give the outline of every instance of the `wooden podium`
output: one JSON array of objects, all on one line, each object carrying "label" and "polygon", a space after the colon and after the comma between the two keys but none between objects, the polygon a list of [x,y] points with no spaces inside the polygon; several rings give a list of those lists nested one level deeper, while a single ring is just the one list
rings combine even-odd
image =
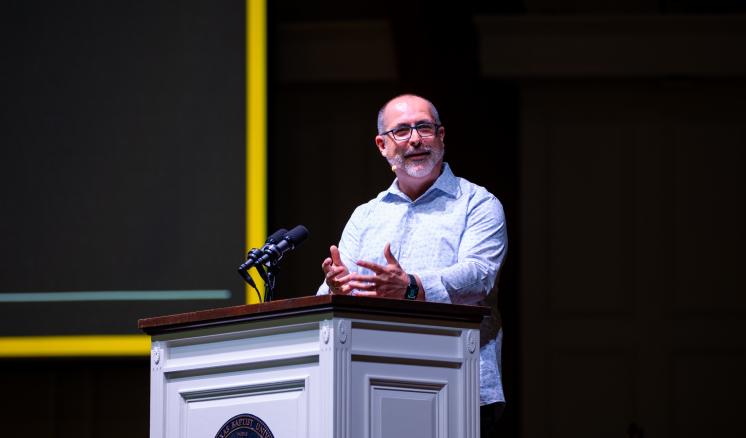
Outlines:
[{"label": "wooden podium", "polygon": [[482,307],[346,296],[323,295],[143,319],[138,326],[152,337],[151,360],[150,438],[228,438],[241,437],[310,438],[479,437],[479,324],[490,308]]}]

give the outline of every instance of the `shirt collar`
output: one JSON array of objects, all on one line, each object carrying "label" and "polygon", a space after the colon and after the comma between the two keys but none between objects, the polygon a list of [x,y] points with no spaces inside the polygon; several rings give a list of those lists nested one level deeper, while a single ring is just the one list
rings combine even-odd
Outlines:
[{"label": "shirt collar", "polygon": [[[448,164],[444,162],[442,172],[433,184],[417,199],[422,199],[430,193],[436,190],[438,190],[455,198],[458,194],[458,180],[452,172]],[[410,198],[400,190],[398,186],[398,177],[392,183],[386,191],[386,195],[393,195],[408,200]]]}]

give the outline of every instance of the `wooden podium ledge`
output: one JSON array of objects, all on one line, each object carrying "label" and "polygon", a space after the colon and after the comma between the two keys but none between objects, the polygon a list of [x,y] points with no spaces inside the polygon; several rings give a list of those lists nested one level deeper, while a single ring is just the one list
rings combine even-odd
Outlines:
[{"label": "wooden podium ledge", "polygon": [[338,295],[322,295],[289,299],[249,305],[242,305],[140,319],[138,323],[138,328],[150,335],[243,322],[266,320],[284,317],[310,315],[329,312],[345,314],[371,315],[424,320],[437,320],[479,324],[485,316],[490,314],[490,307],[392,299]]}]

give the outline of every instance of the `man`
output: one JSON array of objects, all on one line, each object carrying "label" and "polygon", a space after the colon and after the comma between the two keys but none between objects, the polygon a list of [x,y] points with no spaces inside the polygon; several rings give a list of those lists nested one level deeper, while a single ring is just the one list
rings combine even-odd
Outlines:
[{"label": "man", "polygon": [[325,279],[317,294],[345,294],[468,304],[491,305],[494,316],[486,319],[481,328],[480,365],[480,396],[483,436],[489,436],[491,431],[485,428],[486,421],[494,426],[504,404],[499,365],[502,339],[496,305],[496,282],[507,247],[507,236],[503,209],[498,200],[485,189],[453,175],[447,163],[443,161],[445,132],[436,109],[427,99],[413,95],[401,95],[386,103],[379,112],[375,143],[397,177],[388,189],[354,211],[344,230],[338,247],[330,246],[330,256],[321,263]]}]

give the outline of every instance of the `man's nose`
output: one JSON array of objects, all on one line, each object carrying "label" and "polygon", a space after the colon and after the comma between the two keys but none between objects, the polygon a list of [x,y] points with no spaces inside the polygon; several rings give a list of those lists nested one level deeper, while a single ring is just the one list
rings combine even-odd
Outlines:
[{"label": "man's nose", "polygon": [[410,136],[409,143],[412,145],[417,145],[421,144],[421,142],[422,138],[417,130],[413,128]]}]

